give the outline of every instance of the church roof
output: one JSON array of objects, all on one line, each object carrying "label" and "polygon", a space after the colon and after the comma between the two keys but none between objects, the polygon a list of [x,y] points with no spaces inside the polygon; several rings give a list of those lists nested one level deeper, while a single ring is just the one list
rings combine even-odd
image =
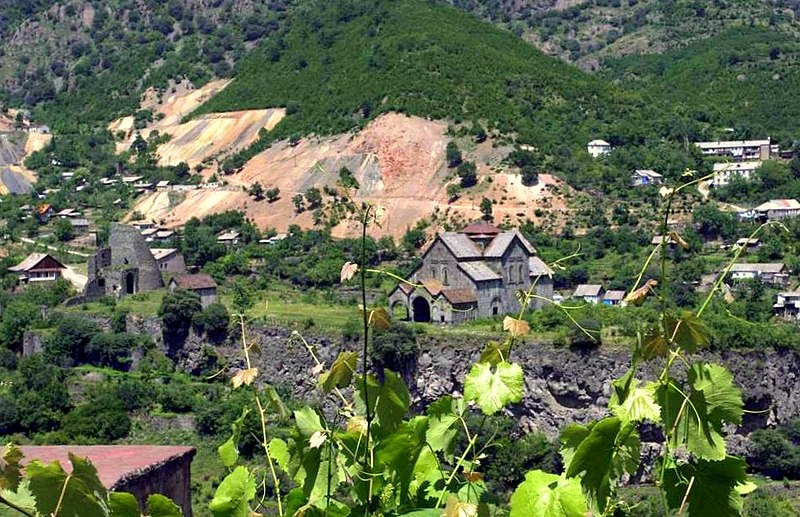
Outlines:
[{"label": "church roof", "polygon": [[465,233],[445,232],[439,236],[442,241],[457,259],[466,258],[479,258],[483,255],[480,250],[476,245]]},{"label": "church roof", "polygon": [[501,276],[490,268],[483,262],[465,262],[457,264],[472,280],[477,282],[484,281],[497,280],[501,279]]},{"label": "church roof", "polygon": [[535,254],[535,250],[531,244],[516,230],[501,233],[496,236],[485,250],[483,256],[491,258],[499,258],[503,256],[513,241],[515,237],[519,239],[522,244],[531,255]]},{"label": "church roof", "polygon": [[457,305],[475,303],[477,302],[477,295],[474,290],[468,289],[442,289],[441,294],[453,305]]},{"label": "church roof", "polygon": [[460,232],[474,237],[485,236],[493,236],[498,234],[502,231],[495,226],[485,221],[477,221],[470,224]]},{"label": "church roof", "polygon": [[553,271],[546,263],[536,256],[529,257],[529,273],[531,277],[546,276],[553,276]]}]

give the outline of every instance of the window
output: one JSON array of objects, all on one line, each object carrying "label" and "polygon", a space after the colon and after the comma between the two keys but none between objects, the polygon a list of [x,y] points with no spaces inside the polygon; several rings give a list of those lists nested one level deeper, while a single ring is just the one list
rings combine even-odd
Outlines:
[{"label": "window", "polygon": [[436,279],[437,277],[436,273],[436,269],[435,267],[431,267],[430,272],[431,270],[431,277],[432,279]]},{"label": "window", "polygon": [[443,285],[445,285],[445,286],[449,285],[448,276],[448,270],[445,266],[443,269],[442,277],[443,275]]}]

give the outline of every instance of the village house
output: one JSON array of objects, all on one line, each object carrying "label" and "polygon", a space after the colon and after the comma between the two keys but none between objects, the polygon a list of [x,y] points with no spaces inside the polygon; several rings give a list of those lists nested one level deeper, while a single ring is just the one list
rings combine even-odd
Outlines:
[{"label": "village house", "polygon": [[73,229],[74,235],[77,236],[85,235],[89,233],[90,224],[88,220],[83,218],[76,219],[68,219]]},{"label": "village house", "polygon": [[42,253],[32,253],[18,264],[9,268],[10,271],[18,274],[18,277],[22,283],[51,282],[61,278],[66,267],[59,261],[48,254]]},{"label": "village house", "polygon": [[742,161],[744,162],[722,163],[717,163],[713,164],[713,177],[710,182],[710,186],[717,188],[727,186],[735,178],[739,178],[748,181],[752,179],[756,170],[762,165],[762,161]]},{"label": "village house", "polygon": [[231,247],[238,245],[240,237],[240,232],[233,230],[228,230],[220,233],[217,237],[217,242],[225,245]]},{"label": "village house", "polygon": [[661,185],[663,182],[663,176],[652,170],[646,169],[636,169],[631,176],[631,186]]},{"label": "village house", "polygon": [[160,191],[167,190],[169,189],[170,182],[167,180],[162,180],[156,183],[156,189]]},{"label": "village house", "polygon": [[603,304],[611,306],[624,306],[626,305],[625,301],[626,291],[622,290],[609,290],[604,294],[602,301]]},{"label": "village house", "polygon": [[142,233],[146,230],[152,229],[156,227],[155,223],[151,221],[137,221],[130,224]]},{"label": "village house", "polygon": [[176,231],[164,229],[160,229],[153,235],[153,240],[157,242],[165,242],[169,240],[174,237]]},{"label": "village house", "polygon": [[656,246],[661,245],[664,241],[669,248],[674,248],[677,243],[675,241],[669,234],[665,237],[662,235],[656,235],[651,238],[651,245]]},{"label": "village house", "polygon": [[147,499],[151,494],[160,494],[166,496],[181,508],[183,517],[192,517],[191,494],[191,463],[195,453],[195,448],[182,446],[124,445],[93,445],[89,446],[73,445],[32,446],[24,445],[20,447],[23,457],[22,463],[26,465],[33,460],[39,460],[46,464],[57,462],[67,471],[71,469],[70,454],[83,458],[87,458],[97,470],[99,480],[107,490],[131,493],[137,500],[141,508],[145,508]]},{"label": "village house", "polygon": [[747,251],[752,251],[758,249],[761,245],[760,239],[756,238],[739,238],[734,245],[735,248],[743,248]]},{"label": "village house", "polygon": [[[695,144],[701,151],[702,155],[713,156],[728,156],[738,161],[749,160],[769,160],[774,149],[769,139],[763,140],[714,141],[712,142],[696,142]],[[776,147],[775,152],[777,152],[777,146],[773,146]]]},{"label": "village house", "polygon": [[186,273],[186,267],[183,255],[176,249],[171,248],[151,248],[150,250],[158,265],[158,269],[163,273],[184,274]]},{"label": "village house", "polygon": [[217,297],[217,284],[211,276],[206,274],[195,274],[193,275],[179,275],[174,277],[170,280],[169,287],[170,292],[174,292],[177,290],[182,290],[192,292],[199,295],[202,307],[205,308],[212,304],[216,303]]},{"label": "village house", "polygon": [[758,206],[754,210],[757,216],[769,220],[779,220],[796,217],[800,214],[800,202],[794,199],[778,199],[776,200],[771,200]]},{"label": "village house", "polygon": [[40,222],[44,223],[48,222],[55,212],[50,204],[42,204],[35,207],[34,213]]},{"label": "village house", "polygon": [[603,155],[610,153],[612,149],[610,144],[606,141],[599,139],[590,141],[587,145],[587,151],[592,158],[596,158]]},{"label": "village house", "polygon": [[54,215],[60,218],[77,218],[81,216],[81,212],[74,208],[65,208]]},{"label": "village house", "polygon": [[777,285],[787,285],[789,278],[788,271],[784,263],[737,263],[732,266],[729,276],[732,282],[754,280],[758,280],[763,283]]},{"label": "village house", "polygon": [[796,319],[800,318],[800,290],[796,290],[791,292],[782,292],[777,294],[776,302],[773,306],[776,315],[788,319]]},{"label": "village house", "polygon": [[534,247],[516,230],[503,232],[488,222],[476,222],[459,232],[446,232],[438,235],[422,256],[420,264],[409,277],[410,284],[400,283],[389,296],[390,312],[394,318],[406,313],[409,319],[420,322],[454,323],[518,312],[521,304],[515,295],[519,291],[526,291],[535,283],[534,294],[541,298],[530,301],[532,309],[543,305],[542,298],[553,299],[552,271],[536,254]]},{"label": "village house", "polygon": [[603,286],[598,284],[579,284],[571,297],[575,299],[583,299],[586,303],[597,304],[601,302],[605,292]]}]

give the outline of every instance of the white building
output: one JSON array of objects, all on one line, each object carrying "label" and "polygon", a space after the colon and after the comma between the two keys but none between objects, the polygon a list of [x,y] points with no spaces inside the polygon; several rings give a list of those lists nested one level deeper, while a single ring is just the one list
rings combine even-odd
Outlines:
[{"label": "white building", "polygon": [[774,152],[777,152],[777,146],[772,146],[769,139],[763,140],[748,140],[726,141],[702,142],[696,142],[695,145],[700,148],[702,154],[710,156],[729,156],[738,161],[747,160],[763,160],[770,159],[774,147]]},{"label": "white building", "polygon": [[796,217],[800,214],[800,202],[794,199],[780,199],[776,200],[771,200],[753,209],[758,216],[771,220],[778,220]]},{"label": "white building", "polygon": [[611,145],[607,142],[603,140],[594,140],[588,143],[587,148],[588,153],[594,158],[607,154],[611,152]]},{"label": "white building", "polygon": [[800,315],[800,289],[792,292],[784,292],[778,293],[776,302],[773,306],[776,315],[786,318],[798,318]]},{"label": "white building", "polygon": [[755,280],[759,280],[764,283],[770,284],[783,285],[788,283],[789,276],[786,266],[782,263],[738,263],[733,265],[730,271],[730,277],[732,281]]},{"label": "white building", "polygon": [[602,285],[592,284],[580,284],[576,289],[572,296],[575,299],[582,299],[588,303],[597,304],[601,302],[604,296],[605,292]]},{"label": "white building", "polygon": [[636,186],[659,185],[663,183],[663,176],[652,170],[646,169],[637,169],[631,176],[631,182],[632,186]]},{"label": "white building", "polygon": [[742,161],[744,162],[716,163],[712,166],[714,175],[710,183],[712,187],[722,187],[727,185],[736,177],[746,180],[751,180],[755,171],[762,165],[762,161]]}]

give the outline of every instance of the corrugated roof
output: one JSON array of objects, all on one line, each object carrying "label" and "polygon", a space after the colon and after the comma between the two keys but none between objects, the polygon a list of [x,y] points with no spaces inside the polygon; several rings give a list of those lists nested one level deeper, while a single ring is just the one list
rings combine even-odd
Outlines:
[{"label": "corrugated roof", "polygon": [[167,257],[178,250],[174,248],[151,248],[150,250],[152,255],[157,261]]},{"label": "corrugated roof", "polygon": [[441,240],[453,254],[457,258],[476,258],[482,256],[480,249],[476,245],[467,235],[453,232],[446,232],[439,235]]},{"label": "corrugated roof", "polygon": [[16,272],[23,272],[31,270],[33,268],[46,258],[49,257],[57,263],[58,263],[61,269],[65,269],[65,266],[51,256],[45,253],[31,253],[21,262],[15,266],[9,267],[9,271]]},{"label": "corrugated roof", "polygon": [[531,277],[543,276],[547,276],[549,277],[553,275],[553,270],[543,261],[539,257],[533,256],[529,258],[529,269]]},{"label": "corrugated roof", "polygon": [[743,162],[737,162],[729,163],[731,162],[717,163],[713,164],[713,172],[735,171],[750,170],[754,170],[760,167],[762,163],[761,161],[747,161]]},{"label": "corrugated roof", "polygon": [[445,289],[441,291],[441,295],[445,297],[452,305],[458,305],[476,303],[477,301],[477,295],[473,290],[467,289]]},{"label": "corrugated roof", "polygon": [[610,290],[605,293],[603,300],[618,301],[622,301],[625,297],[627,291],[621,290]]},{"label": "corrugated roof", "polygon": [[635,170],[635,174],[636,174],[643,177],[653,178],[654,179],[663,177],[662,176],[662,175],[652,170],[648,169],[639,169]]},{"label": "corrugated roof", "polygon": [[749,140],[727,141],[697,142],[694,144],[702,149],[728,148],[735,147],[752,147],[771,144],[768,138],[767,140]]},{"label": "corrugated roof", "polygon": [[783,210],[800,210],[800,202],[794,199],[778,199],[776,200],[771,200],[755,208],[756,211]]},{"label": "corrugated roof", "polygon": [[178,275],[172,278],[172,282],[175,282],[178,288],[188,290],[192,290],[216,288],[217,284],[212,277],[206,274],[196,274],[192,275]]},{"label": "corrugated roof", "polygon": [[602,290],[602,285],[596,284],[580,284],[576,289],[573,295],[575,297],[598,296]]},{"label": "corrugated roof", "polygon": [[20,446],[21,451],[24,456],[22,464],[26,464],[35,459],[41,460],[45,465],[57,460],[68,473],[73,468],[69,459],[69,453],[82,457],[88,458],[97,470],[99,479],[107,489],[113,489],[118,484],[131,478],[146,477],[152,471],[172,460],[195,454],[195,449],[191,447],[179,446],[133,446],[129,445],[83,446],[66,445],[68,446]]},{"label": "corrugated roof", "polygon": [[593,140],[588,143],[589,146],[610,146],[610,144],[609,143],[605,141],[600,139],[595,139],[597,140]]},{"label": "corrugated roof", "polygon": [[469,235],[495,235],[500,234],[501,230],[495,226],[487,222],[483,221],[477,221],[470,224],[460,232]]},{"label": "corrugated roof", "polygon": [[501,279],[501,276],[490,268],[483,262],[464,262],[457,265],[473,280],[477,282],[484,281],[497,280]]},{"label": "corrugated roof", "polygon": [[733,272],[746,272],[769,273],[780,273],[785,267],[784,263],[738,263],[733,265],[730,271]]}]

